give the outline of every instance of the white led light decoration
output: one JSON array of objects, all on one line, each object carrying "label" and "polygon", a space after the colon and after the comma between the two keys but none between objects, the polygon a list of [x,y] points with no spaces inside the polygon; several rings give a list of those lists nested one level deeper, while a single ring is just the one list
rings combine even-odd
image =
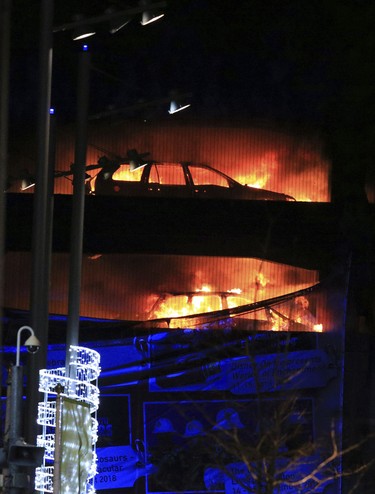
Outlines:
[{"label": "white led light decoration", "polygon": [[[56,417],[60,418],[64,405],[64,397],[88,407],[90,414],[95,414],[99,406],[99,388],[90,381],[97,381],[100,371],[100,356],[98,352],[83,347],[71,346],[69,350],[70,354],[68,378],[65,368],[47,369],[42,369],[39,374],[39,391],[44,392],[44,401],[39,403],[37,423],[43,426],[42,434],[37,437],[37,445],[45,448],[43,465],[36,469],[35,488],[39,492],[54,493],[54,486],[56,470],[54,465],[56,449],[57,433],[56,426],[62,420],[56,422]],[[91,416],[91,430],[88,435],[92,444],[92,454],[89,462],[85,467],[87,471],[86,494],[92,494],[96,492],[94,486],[94,478],[97,472],[97,459],[95,447],[98,437],[98,422],[95,416]],[[57,396],[62,398],[60,409],[57,409]],[[67,433],[76,433],[75,429],[66,427]],[[64,448],[69,446],[69,440],[64,444]]]}]

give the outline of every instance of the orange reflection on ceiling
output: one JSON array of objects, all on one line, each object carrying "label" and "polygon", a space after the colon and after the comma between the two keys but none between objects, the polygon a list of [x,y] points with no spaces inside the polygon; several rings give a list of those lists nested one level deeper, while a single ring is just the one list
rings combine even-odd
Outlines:
[{"label": "orange reflection on ceiling", "polygon": [[[158,300],[162,300],[164,294],[191,294],[197,297],[207,297],[212,294],[210,302],[212,307],[225,308],[225,302],[229,308],[270,298],[308,288],[319,281],[318,272],[254,258],[241,258],[205,256],[127,254],[106,254],[94,256],[90,254],[82,258],[81,316],[115,319],[147,320],[152,317],[152,309]],[[29,306],[29,292],[31,284],[31,252],[6,252],[5,268],[4,306],[27,310]],[[68,307],[69,269],[69,253],[53,253],[51,264],[50,313],[67,314]],[[310,302],[310,308],[316,311],[318,307]]]}]

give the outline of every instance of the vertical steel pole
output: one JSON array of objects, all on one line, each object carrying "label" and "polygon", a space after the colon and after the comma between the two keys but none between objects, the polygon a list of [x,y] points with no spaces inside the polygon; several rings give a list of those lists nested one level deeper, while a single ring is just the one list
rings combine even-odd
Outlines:
[{"label": "vertical steel pole", "polygon": [[[10,36],[11,0],[0,0],[0,98],[0,383],[2,383],[3,354],[2,350],[3,340],[3,315],[2,311],[4,291],[4,277],[5,229],[6,218],[5,213],[5,196],[8,148],[8,129],[9,107],[9,69],[10,47]],[[0,410],[0,421],[2,418]]]},{"label": "vertical steel pole", "polygon": [[[23,376],[23,370],[22,366],[16,365],[12,367],[11,380],[10,412],[10,424],[8,448],[15,444],[18,439],[22,436],[22,414]],[[19,467],[11,462],[9,468],[9,488],[8,492],[11,494],[16,493],[20,493],[19,480],[18,478],[19,474]]]},{"label": "vertical steel pole", "polygon": [[84,221],[85,186],[87,142],[90,66],[90,54],[85,44],[83,49],[79,54],[78,80],[77,103],[77,122],[75,148],[75,159],[73,167],[73,195],[71,229],[70,252],[69,288],[68,307],[67,333],[66,348],[66,363],[67,375],[75,371],[69,364],[71,357],[69,350],[72,345],[77,346],[79,339],[80,299],[82,264],[83,237]]},{"label": "vertical steel pole", "polygon": [[37,329],[41,345],[40,351],[29,359],[27,395],[27,413],[26,436],[29,442],[35,444],[37,432],[36,416],[39,397],[38,389],[39,375],[39,370],[46,367],[48,340],[49,301],[50,261],[51,230],[50,226],[52,205],[52,196],[50,188],[52,171],[49,163],[50,133],[50,116],[51,94],[52,66],[53,1],[54,0],[42,0],[41,5],[39,91],[37,138],[38,144],[38,154],[34,200],[32,252],[31,315],[31,326]]},{"label": "vertical steel pole", "polygon": [[[11,418],[11,408],[12,386],[12,366],[10,366],[8,370],[7,385],[6,409],[6,413],[4,427],[4,445],[5,449],[9,449],[9,441]],[[9,486],[10,480],[9,466],[7,465],[3,470],[3,477],[4,493],[6,490]]]}]

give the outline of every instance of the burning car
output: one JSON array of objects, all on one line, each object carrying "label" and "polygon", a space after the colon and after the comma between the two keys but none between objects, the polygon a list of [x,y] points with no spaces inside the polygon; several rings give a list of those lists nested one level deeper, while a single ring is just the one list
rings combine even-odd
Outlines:
[{"label": "burning car", "polygon": [[216,291],[203,289],[192,292],[183,292],[163,293],[158,296],[148,315],[148,322],[154,327],[174,329],[190,328],[203,329],[232,329],[252,331],[293,331],[322,332],[322,325],[317,322],[310,311],[307,298],[303,296],[299,296],[278,304],[274,307],[270,304],[260,302],[254,303],[245,298],[240,290]]},{"label": "burning car", "polygon": [[196,314],[214,312],[248,304],[251,302],[239,294],[242,292],[233,290],[227,291],[212,291],[204,288],[191,292],[183,292],[163,293],[159,295],[150,312],[149,319],[164,318],[169,317],[173,318],[178,317],[188,316]]},{"label": "burning car", "polygon": [[98,195],[116,195],[134,197],[199,198],[217,199],[252,200],[295,201],[293,197],[285,194],[264,189],[243,185],[224,173],[206,164],[196,164],[188,162],[173,163],[167,162],[149,162],[137,167],[132,166],[132,162],[121,164],[117,161],[112,161],[104,157],[100,159],[104,165],[91,182],[91,193]]}]

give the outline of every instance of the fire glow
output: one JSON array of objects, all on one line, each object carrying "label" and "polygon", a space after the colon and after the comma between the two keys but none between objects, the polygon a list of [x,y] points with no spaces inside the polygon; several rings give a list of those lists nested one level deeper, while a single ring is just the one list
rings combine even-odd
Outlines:
[{"label": "fire glow", "polygon": [[[147,126],[130,119],[116,126],[98,125],[91,124],[87,154],[87,165],[97,164],[100,157],[105,155],[110,159],[126,155],[128,150],[136,148],[140,152],[149,152],[152,159],[157,161],[174,163],[179,162],[205,163],[228,175],[242,184],[257,188],[263,188],[290,195],[299,201],[330,202],[330,172],[331,164],[324,154],[322,139],[315,133],[299,128],[295,130],[255,125],[233,126],[228,122],[222,122],[221,126],[194,123],[181,126],[175,123],[159,121],[148,122]],[[55,169],[68,172],[74,159],[75,134],[71,128],[62,129],[56,144],[56,158]],[[24,149],[29,147],[19,145],[19,152],[13,154],[10,161],[20,168],[12,171],[14,175],[20,175],[25,165]],[[53,191],[57,194],[72,194],[72,180],[55,179]],[[136,181],[135,175],[118,170],[113,178],[117,180]],[[89,170],[89,182],[94,185],[96,170]],[[33,193],[34,189],[29,189],[24,193]],[[35,169],[29,169],[31,174],[35,173]]]},{"label": "fire glow", "polygon": [[[310,288],[318,282],[318,272],[255,258],[246,258],[203,256],[126,254],[103,254],[99,256],[84,256],[81,298],[82,316],[121,320],[144,321],[167,318],[175,318],[236,308],[244,306],[244,310],[232,317],[226,312],[222,317],[235,323],[240,319],[260,320],[265,330],[288,330],[288,321],[294,321],[301,331],[321,332],[331,325],[324,299],[318,293],[313,295],[308,294],[303,298],[288,298],[286,302],[276,308],[280,314],[274,312],[271,319],[264,308],[248,313],[248,305]],[[20,309],[27,309],[29,300],[27,290],[20,290],[20,286],[28,286],[27,281],[30,277],[30,253],[10,253],[6,256],[5,271],[6,288],[5,293],[5,306]],[[68,286],[69,254],[54,253],[52,260],[52,275],[50,311],[56,314],[66,314],[68,309],[64,293]]]},{"label": "fire glow", "polygon": [[[248,305],[255,301],[257,290],[253,301],[242,297],[236,297],[242,293],[241,289],[231,289],[224,292],[218,292],[212,291],[211,287],[207,284],[203,284],[201,288],[197,288],[193,294],[166,294],[161,301],[157,303],[152,313],[151,319],[170,319],[203,314],[208,314],[211,312],[240,307]],[[251,314],[244,309],[244,314],[239,316],[242,317],[259,320],[268,320],[269,324],[269,330],[274,331],[288,331],[297,326],[300,330],[316,332],[323,332],[323,325],[316,322],[316,317],[309,311],[309,300],[304,296],[296,296],[292,302],[285,303],[285,308],[282,307],[278,310],[266,307],[264,310]],[[258,273],[256,277],[256,286],[260,286],[265,289],[269,281],[262,273]],[[171,320],[170,328],[179,327],[179,323],[176,324]],[[233,319],[237,316],[230,315]],[[265,294],[263,298],[268,298]]]}]

